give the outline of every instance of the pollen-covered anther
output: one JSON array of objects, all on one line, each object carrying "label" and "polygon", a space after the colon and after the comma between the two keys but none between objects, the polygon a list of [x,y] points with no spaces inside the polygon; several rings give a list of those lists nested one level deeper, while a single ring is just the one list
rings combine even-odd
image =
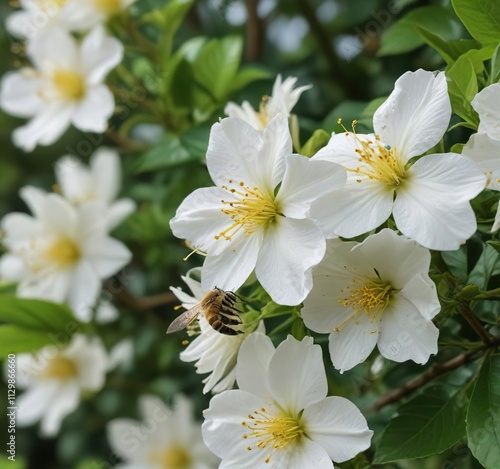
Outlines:
[{"label": "pollen-covered anther", "polygon": [[225,190],[229,192],[236,199],[232,200],[220,200],[224,207],[220,210],[232,219],[233,223],[227,228],[213,237],[217,240],[221,238],[229,240],[242,229],[249,235],[253,234],[258,228],[263,227],[272,222],[278,214],[278,211],[272,196],[264,194],[260,191],[258,187],[247,187],[244,182],[240,182],[237,188],[225,186],[220,186]]},{"label": "pollen-covered anther", "polygon": [[389,282],[386,282],[378,278],[368,278],[362,284],[356,279],[352,279],[353,285],[345,288],[348,295],[344,298],[336,300],[341,304],[354,310],[342,323],[333,329],[334,333],[340,331],[349,321],[353,320],[355,324],[359,324],[359,320],[355,318],[361,313],[365,313],[373,324],[389,304],[392,294],[396,291]]},{"label": "pollen-covered anther", "polygon": [[[252,420],[241,424],[252,433],[243,434],[243,438],[246,439],[256,438],[257,440],[254,447],[261,449],[269,448],[275,450],[282,449],[300,437],[303,433],[298,419],[293,417],[272,414],[262,407],[261,409],[247,416]],[[271,459],[269,454],[265,460],[266,464]],[[252,448],[248,447],[249,451]]]},{"label": "pollen-covered anther", "polygon": [[382,144],[380,137],[376,134],[374,140],[370,139],[360,138],[355,131],[355,122],[354,120],[352,135],[357,146],[354,150],[359,157],[358,161],[363,164],[355,168],[345,168],[348,171],[367,176],[370,180],[377,180],[385,184],[390,187],[395,187],[400,185],[404,179],[406,174],[404,162],[399,155],[396,148]]}]

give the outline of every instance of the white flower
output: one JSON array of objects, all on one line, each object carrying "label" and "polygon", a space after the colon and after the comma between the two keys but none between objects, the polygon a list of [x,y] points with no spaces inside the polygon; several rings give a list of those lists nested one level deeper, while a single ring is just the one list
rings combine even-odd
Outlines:
[{"label": "white flower", "polygon": [[139,401],[143,421],[139,422],[129,419],[117,419],[110,421],[107,427],[108,440],[113,451],[126,462],[118,465],[116,469],[211,469],[216,467],[217,462],[204,445],[201,436],[200,427],[193,419],[193,409],[191,401],[180,395],[175,398],[172,408],[166,407],[162,400],[154,396],[142,396]]},{"label": "white flower", "polygon": [[332,458],[335,462],[345,462],[369,447],[372,434],[364,417],[353,403],[341,397],[326,397],[328,388],[322,357],[321,347],[313,344],[312,338],[306,337],[301,343],[290,336],[275,349],[268,337],[258,332],[250,335],[242,345],[238,359],[237,375],[239,390],[226,391],[213,397],[209,409],[204,412],[205,421],[202,427],[203,438],[210,450],[223,459],[220,467],[226,469],[249,469],[272,468],[300,469],[311,468],[333,468]]},{"label": "white flower", "polygon": [[[462,154],[475,162],[484,173],[486,177],[486,187],[492,190],[500,191],[500,132],[499,139],[490,138],[489,134],[483,133],[478,133],[471,136],[468,142],[462,150]],[[492,228],[492,233],[500,229],[500,207],[499,205]]]},{"label": "white flower", "polygon": [[133,4],[136,0],[66,0],[63,11],[65,19],[71,26],[72,30],[77,30],[87,29],[106,22],[110,18],[118,14]]},{"label": "white flower", "polygon": [[17,422],[20,426],[27,426],[41,420],[41,433],[46,436],[53,436],[58,433],[62,420],[77,408],[83,392],[97,392],[104,386],[106,372],[109,368],[108,356],[99,338],[89,338],[78,333],[71,340],[68,346],[62,349],[52,345],[44,348],[35,354],[22,354],[17,356],[17,385],[21,388],[27,388],[18,399]]},{"label": "white flower", "polygon": [[312,85],[303,86],[295,89],[293,88],[297,80],[297,77],[289,77],[283,82],[280,74],[278,75],[274,84],[271,97],[264,97],[260,107],[259,111],[255,111],[248,101],[244,101],[241,106],[233,102],[229,102],[224,109],[225,114],[230,117],[240,118],[248,123],[259,131],[263,131],[264,129],[274,117],[280,113],[288,117],[299,99],[301,94],[312,87]]},{"label": "white flower", "polygon": [[50,33],[53,28],[60,28],[70,31],[83,31],[106,21],[111,17],[131,5],[136,0],[20,0],[20,9],[7,17],[6,22],[6,28],[15,37],[23,39],[33,39],[43,33]]},{"label": "white flower", "polygon": [[[202,314],[197,321],[200,329],[199,334],[180,355],[181,360],[187,362],[195,362],[196,371],[200,374],[210,373],[203,381],[205,385],[203,390],[204,394],[209,392],[216,393],[233,388],[236,378],[236,365],[238,353],[241,345],[252,329],[243,334],[232,336],[221,334],[213,329]],[[171,287],[172,291],[182,303],[183,308],[188,309],[198,304],[206,293],[201,287],[201,283],[190,276],[194,274],[199,274],[201,269],[192,269],[186,277],[182,276],[183,281],[188,285],[194,296],[189,295],[180,289]],[[256,330],[260,332],[265,332],[264,322],[260,320]]]},{"label": "white flower", "polygon": [[500,83],[496,83],[488,86],[476,95],[471,104],[478,114],[480,118],[480,122],[478,132],[487,134],[491,139],[500,140]]},{"label": "white flower", "polygon": [[119,192],[121,184],[121,174],[120,157],[116,151],[106,148],[100,148],[91,156],[89,168],[79,160],[71,156],[65,156],[56,163],[56,174],[58,185],[63,196],[71,203],[76,206],[89,201],[99,201],[107,208],[106,218],[110,230],[118,225],[135,210],[135,205],[131,199],[125,199],[115,200]]},{"label": "white flower", "polygon": [[259,281],[277,304],[298,305],[312,288],[311,268],[322,259],[325,249],[325,237],[314,222],[306,217],[310,205],[318,196],[344,184],[346,174],[339,165],[324,161],[312,161],[304,156],[291,154],[291,139],[286,118],[278,114],[261,135],[243,120],[228,117],[212,127],[207,155],[207,166],[216,187],[198,189],[183,201],[171,223],[171,228],[176,236],[187,240],[194,246],[207,254],[202,274],[202,289],[208,291],[216,286],[224,290],[236,291],[254,270]]},{"label": "white flower", "polygon": [[107,122],[113,113],[115,104],[113,95],[103,82],[108,72],[122,60],[123,47],[119,41],[106,35],[102,27],[96,27],[79,43],[67,32],[57,29],[51,30],[50,34],[46,34],[29,43],[27,53],[36,68],[24,68],[19,71],[6,74],[2,80],[0,92],[0,105],[4,111],[18,117],[31,118],[29,123],[15,130],[13,134],[14,143],[26,151],[32,151],[37,144],[49,145],[58,140],[71,124],[83,131],[103,133],[107,127]]},{"label": "white flower", "polygon": [[314,286],[302,309],[302,315],[306,326],[316,332],[330,333],[330,354],[334,366],[342,372],[364,361],[376,346],[385,358],[398,362],[412,360],[420,364],[426,363],[430,355],[437,353],[438,330],[431,319],[441,310],[435,286],[428,274],[431,257],[429,252],[414,241],[398,235],[390,229],[385,229],[360,243],[330,240],[325,258],[313,272]]},{"label": "white flower", "polygon": [[374,115],[374,127],[376,135],[362,135],[351,132],[333,135],[328,145],[312,158],[342,164],[349,174],[345,189],[330,194],[317,201],[311,208],[311,215],[325,231],[328,236],[354,237],[374,229],[387,220],[392,213],[398,229],[404,234],[430,249],[443,250],[455,250],[476,231],[475,216],[469,201],[484,189],[484,176],[474,163],[460,155],[451,153],[427,155],[410,164],[412,158],[423,154],[438,143],[447,129],[451,113],[445,75],[418,70],[406,73],[397,80],[394,91]]},{"label": "white flower", "polygon": [[84,321],[89,321],[91,312],[101,288],[102,280],[113,275],[130,261],[131,254],[123,244],[107,236],[107,225],[104,208],[98,202],[89,202],[76,209],[58,194],[49,194],[32,187],[25,187],[21,192],[21,196],[30,208],[33,216],[22,213],[12,213],[5,216],[0,225],[5,234],[3,241],[9,252],[0,259],[0,273],[3,278],[19,282],[17,292],[20,297],[45,299],[57,302],[68,302],[77,317]]}]

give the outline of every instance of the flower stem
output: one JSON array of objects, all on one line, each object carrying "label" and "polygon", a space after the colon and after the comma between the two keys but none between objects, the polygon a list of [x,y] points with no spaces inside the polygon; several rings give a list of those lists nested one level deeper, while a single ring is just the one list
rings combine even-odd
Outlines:
[{"label": "flower stem", "polygon": [[462,315],[482,340],[487,345],[491,343],[494,339],[489,333],[483,326],[479,320],[475,317],[470,308],[468,304],[463,303],[460,309]]}]

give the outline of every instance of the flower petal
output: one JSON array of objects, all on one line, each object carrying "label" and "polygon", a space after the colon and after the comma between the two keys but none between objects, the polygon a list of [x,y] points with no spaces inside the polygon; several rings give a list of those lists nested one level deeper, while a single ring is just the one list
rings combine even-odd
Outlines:
[{"label": "flower petal", "polygon": [[202,426],[203,439],[208,448],[221,459],[235,460],[244,463],[249,460],[253,461],[264,460],[267,455],[254,446],[250,452],[247,447],[254,442],[243,436],[250,433],[248,427],[241,425],[244,421],[248,420],[247,415],[268,406],[268,402],[261,398],[242,390],[230,390],[214,396],[211,400],[209,408],[203,412],[205,420]]},{"label": "flower petal", "polygon": [[351,238],[361,235],[376,228],[389,218],[393,205],[393,191],[388,191],[387,187],[375,181],[365,180],[361,183],[348,181],[344,189],[334,191],[316,200],[311,207],[310,216],[324,232],[327,237],[341,236]]},{"label": "flower petal", "polygon": [[267,381],[270,362],[275,352],[271,339],[264,334],[258,332],[254,332],[247,337],[243,342],[238,353],[237,370],[237,381],[239,389],[261,397],[270,400],[271,396]]},{"label": "flower petal", "polygon": [[269,364],[269,372],[268,381],[270,390],[276,402],[288,415],[298,415],[301,410],[325,398],[327,394],[328,388],[321,347],[313,344],[313,339],[309,336],[300,341],[288,335],[288,338],[279,345]]},{"label": "flower petal", "polygon": [[28,426],[33,424],[42,418],[51,402],[53,402],[56,398],[60,383],[55,380],[41,380],[28,389],[18,397],[17,405],[18,409],[16,418],[19,426]]},{"label": "flower petal", "polygon": [[451,106],[449,98],[445,74],[429,72],[420,69],[414,72],[406,72],[396,81],[394,90],[389,97],[379,108],[375,113],[373,122],[375,131],[384,142],[396,148],[399,154],[407,161],[414,156],[421,155],[436,145],[442,138],[448,126],[451,115]]},{"label": "flower petal", "polygon": [[[236,118],[226,118],[212,125],[206,157],[208,170],[213,181],[219,186],[227,185],[230,181],[243,182],[250,187],[258,186],[260,190],[264,190],[260,174],[261,170],[257,164],[259,154],[263,145],[263,141],[260,135],[251,125],[244,121]],[[272,175],[268,175],[269,181]]]},{"label": "flower petal", "polygon": [[277,114],[269,123],[265,128],[263,134],[263,146],[259,154],[259,158],[257,162],[257,166],[267,180],[268,174],[271,178],[271,189],[273,189],[282,181],[285,170],[285,157],[292,154],[292,142],[288,122],[288,116],[285,114]]},{"label": "flower petal", "polygon": [[79,65],[78,61],[79,55],[79,48],[75,39],[70,33],[58,27],[52,27],[49,34],[41,34],[33,41],[29,41],[27,49],[27,55],[35,65],[37,69],[45,73],[50,76],[55,69],[66,70],[79,70]]},{"label": "flower petal", "polygon": [[121,167],[119,154],[114,150],[110,148],[105,148],[101,147],[95,151],[90,160],[90,168],[92,175],[93,181],[95,181],[95,189],[100,200],[110,205],[117,196],[119,192],[121,184]]},{"label": "flower petal", "polygon": [[426,364],[431,354],[436,354],[438,349],[437,343],[439,331],[433,323],[423,318],[420,313],[413,304],[400,295],[397,295],[388,306],[384,312],[382,320],[380,337],[378,341],[378,348],[380,352],[385,358],[398,362],[403,362],[407,360],[412,360],[419,364]]},{"label": "flower petal", "polygon": [[85,74],[90,85],[94,85],[103,82],[107,74],[120,63],[123,58],[124,49],[122,44],[116,39],[106,34],[102,24],[91,30],[85,37],[81,45],[81,55],[82,67]]},{"label": "flower petal", "polygon": [[325,399],[305,409],[302,418],[304,431],[307,436],[327,451],[331,459],[336,462],[345,462],[370,447],[370,442],[373,432],[368,428],[367,421],[356,406],[347,399],[340,397],[326,397]]},{"label": "flower petal", "polygon": [[87,240],[82,247],[84,257],[89,263],[100,279],[105,279],[115,274],[127,264],[131,261],[131,253],[127,247],[122,243],[111,237],[107,237],[95,236]]},{"label": "flower petal", "polygon": [[478,93],[472,101],[472,105],[479,115],[480,119],[480,122],[478,131],[487,133],[489,137],[496,140],[500,140],[500,83],[495,83],[488,86]]},{"label": "flower petal", "polygon": [[114,203],[108,208],[107,215],[108,229],[112,230],[118,226],[135,211],[137,207],[134,201],[125,197],[124,199],[120,199]]},{"label": "flower petal", "polygon": [[332,332],[329,337],[329,347],[330,355],[334,367],[342,373],[347,370],[351,369],[358,364],[366,360],[375,347],[379,336],[380,326],[379,321],[372,323],[366,314],[362,312],[356,315],[356,320],[352,319],[348,321],[337,331]]},{"label": "flower petal", "polygon": [[258,230],[249,236],[245,233],[240,232],[229,240],[221,239],[218,241],[224,249],[219,253],[207,256],[203,266],[202,277],[202,288],[207,291],[217,287],[224,290],[235,291],[246,281],[255,267],[262,244],[264,235],[262,230]]},{"label": "flower petal", "polygon": [[108,121],[112,114],[115,108],[115,103],[113,95],[107,86],[103,85],[97,85],[88,89],[84,99],[78,103],[72,116],[72,122],[74,126],[80,130],[88,132],[102,133],[108,128]]},{"label": "flower petal", "polygon": [[83,259],[76,267],[74,271],[69,291],[69,304],[73,311],[76,318],[84,322],[90,322],[92,310],[95,305],[102,286],[101,280],[88,261]]},{"label": "flower petal", "polygon": [[17,117],[31,117],[41,112],[44,106],[44,102],[38,93],[41,86],[40,80],[32,69],[25,69],[18,72],[10,72],[5,75],[1,81],[0,100],[0,105],[4,111]]},{"label": "flower petal", "polygon": [[80,399],[80,389],[75,381],[69,381],[62,384],[53,400],[51,401],[41,422],[40,430],[43,436],[55,436],[59,431],[63,419],[68,415],[77,409]]},{"label": "flower petal", "polygon": [[417,274],[413,278],[409,280],[399,294],[402,296],[415,306],[425,320],[431,320],[439,313],[441,306],[438,297],[435,283],[430,278],[428,275]]},{"label": "flower petal", "polygon": [[281,187],[277,196],[275,202],[280,208],[281,212],[286,216],[296,218],[305,218],[312,202],[322,195],[333,190],[342,188],[346,181],[346,171],[339,165],[329,161],[313,160],[300,155],[289,155],[286,159],[286,168]]},{"label": "flower petal", "polygon": [[141,423],[133,420],[120,418],[121,419],[115,419],[109,422],[106,429],[107,433],[107,437],[111,447],[119,456],[128,462],[133,463],[137,463],[137,468],[143,468],[144,461],[148,460],[150,448],[147,437],[144,442],[140,439],[144,439],[144,435],[141,431]]},{"label": "flower petal", "polygon": [[72,239],[76,237],[77,232],[78,218],[77,213],[73,207],[61,195],[51,193],[46,195],[43,207],[40,208],[39,220],[44,225],[51,228],[52,232],[57,234],[66,236]]},{"label": "flower petal", "polygon": [[[217,187],[211,187],[198,189],[186,197],[177,210],[175,217],[170,222],[170,226],[175,236],[179,238],[188,240],[193,246],[198,247],[204,252],[210,251],[217,242],[214,237],[230,226],[232,222],[231,218],[222,212],[223,207],[221,200],[227,198],[227,192]],[[220,239],[219,244],[224,241]]]},{"label": "flower petal", "polygon": [[57,103],[48,105],[25,125],[16,129],[13,133],[13,141],[16,146],[27,152],[33,151],[38,144],[47,146],[55,142],[61,137],[71,124],[71,118],[74,111],[74,106],[72,103],[64,104]]},{"label": "flower petal", "polygon": [[476,231],[476,222],[474,213],[469,202],[474,197],[481,192],[485,185],[485,177],[474,163],[462,156],[450,153],[429,155],[418,160],[408,171],[408,178],[403,186],[398,189],[393,211],[396,225],[401,232],[429,249],[442,250],[455,250]]},{"label": "flower petal", "polygon": [[46,198],[47,192],[41,189],[31,186],[24,186],[20,191],[20,196],[27,205],[35,218],[38,218],[41,214],[43,210],[43,206]]},{"label": "flower petal", "polygon": [[93,183],[91,175],[87,167],[79,159],[69,155],[67,155],[58,160],[55,167],[55,171],[58,185],[60,188],[62,195],[72,203],[77,204],[83,202],[93,191]]},{"label": "flower petal", "polygon": [[370,236],[352,250],[371,267],[376,269],[382,280],[390,282],[393,288],[398,289],[402,289],[415,275],[420,274],[427,276],[430,266],[431,259],[430,252],[421,246],[415,241],[402,236],[397,235],[393,230],[385,228],[378,233]]},{"label": "flower petal", "polygon": [[0,256],[0,280],[14,282],[18,282],[27,275],[27,272],[23,260],[18,256],[7,253]]},{"label": "flower petal", "polygon": [[500,135],[498,140],[494,140],[485,134],[477,133],[472,135],[467,143],[463,148],[462,155],[467,157],[474,161],[485,174],[487,179],[486,186],[491,189],[499,191],[500,189]]},{"label": "flower petal", "polygon": [[286,305],[297,305],[303,301],[312,288],[312,275],[311,268],[321,261],[325,253],[326,245],[324,235],[310,219],[294,219],[280,216],[273,225],[269,226],[256,263],[256,275],[262,285],[276,303]]}]

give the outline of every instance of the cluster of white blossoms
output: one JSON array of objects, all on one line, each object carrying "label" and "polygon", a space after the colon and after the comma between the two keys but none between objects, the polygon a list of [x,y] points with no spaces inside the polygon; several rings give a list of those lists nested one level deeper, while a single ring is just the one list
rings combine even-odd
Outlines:
[{"label": "cluster of white blossoms", "polygon": [[[233,291],[259,283],[276,304],[299,308],[305,326],[316,333],[329,333],[329,349],[333,366],[342,373],[365,361],[376,347],[385,359],[425,364],[438,349],[438,329],[432,321],[441,309],[435,285],[429,276],[431,250],[457,250],[478,228],[471,202],[486,186],[499,191],[500,167],[493,156],[500,148],[499,117],[500,85],[490,85],[472,102],[481,119],[481,126],[461,154],[435,152],[447,129],[452,115],[445,74],[420,70],[406,73],[396,82],[394,91],[373,116],[374,134],[359,134],[353,121],[352,130],[332,135],[330,142],[310,159],[293,153],[288,118],[304,87],[293,89],[296,79],[276,80],[271,98],[265,98],[258,112],[247,103],[226,105],[227,117],[212,126],[207,153],[207,167],[215,186],[196,190],[183,201],[171,223],[172,232],[205,256],[200,283],[188,277],[183,278],[195,297],[173,288],[186,310],[199,304],[205,293],[215,288]],[[198,373],[209,373],[204,391],[215,393],[202,426],[205,443],[222,461],[221,468],[329,468],[369,448],[372,433],[360,411],[349,400],[328,396],[320,348],[307,336],[301,343],[290,336],[275,349],[270,339],[263,334],[265,313],[244,328],[244,335],[229,337],[214,331],[201,313],[196,328],[189,333],[199,334],[181,355],[184,361],[196,361]],[[398,231],[387,228],[385,223],[392,216]],[[239,389],[232,391],[235,375]],[[493,230],[500,225],[498,214]],[[363,241],[349,241],[361,235]]]},{"label": "cluster of white blossoms", "polygon": [[176,397],[171,408],[167,407],[158,397],[145,395],[139,399],[142,421],[121,418],[110,421],[107,427],[108,440],[112,449],[124,462],[115,467],[119,469],[210,469],[215,468],[218,460],[212,455],[203,442],[199,424],[194,421],[192,403],[181,394]]},{"label": "cluster of white blossoms", "polygon": [[68,304],[78,319],[85,322],[89,321],[102,287],[102,281],[115,274],[131,260],[131,253],[122,243],[109,236],[110,229],[119,223],[135,209],[131,200],[125,199],[114,202],[120,188],[121,171],[118,153],[102,148],[93,155],[90,168],[86,168],[81,162],[67,155],[56,164],[60,193],[49,193],[34,187],[23,187],[20,194],[33,215],[22,213],[10,213],[1,220],[0,225],[3,232],[2,243],[8,251],[0,259],[0,276],[3,280],[17,283],[18,297],[43,299]]},{"label": "cluster of white blossoms", "polygon": [[[478,93],[472,102],[472,105],[480,117],[480,121],[478,132],[472,135],[469,141],[464,147],[462,153],[476,163],[486,175],[486,187],[495,191],[500,191],[500,162],[498,156],[500,153],[500,84],[496,83],[488,86]],[[500,230],[500,204],[492,227],[493,232]]]},{"label": "cluster of white blossoms", "polygon": [[[115,109],[115,101],[112,93],[104,83],[107,74],[123,60],[123,46],[118,40],[106,34],[103,24],[110,17],[128,6],[133,1],[127,0],[25,0],[21,2],[21,9],[10,16],[7,21],[7,28],[16,37],[27,40],[26,53],[31,65],[23,65],[20,70],[7,73],[3,78],[0,87],[0,106],[4,111],[17,117],[30,119],[27,124],[17,129],[13,134],[14,144],[28,152],[34,150],[37,145],[50,145],[57,141],[71,125],[84,132],[102,133],[106,130],[108,121]],[[77,39],[71,32],[86,33]]]},{"label": "cluster of white blossoms", "polygon": [[47,346],[34,354],[21,354],[17,356],[17,385],[26,391],[18,398],[17,423],[22,427],[41,421],[40,430],[43,436],[54,436],[59,432],[60,426],[64,417],[76,410],[82,397],[82,393],[90,393],[99,391],[104,385],[106,373],[111,369],[108,355],[99,338],[89,338],[81,334],[75,334],[68,345],[61,348],[54,345]]}]

